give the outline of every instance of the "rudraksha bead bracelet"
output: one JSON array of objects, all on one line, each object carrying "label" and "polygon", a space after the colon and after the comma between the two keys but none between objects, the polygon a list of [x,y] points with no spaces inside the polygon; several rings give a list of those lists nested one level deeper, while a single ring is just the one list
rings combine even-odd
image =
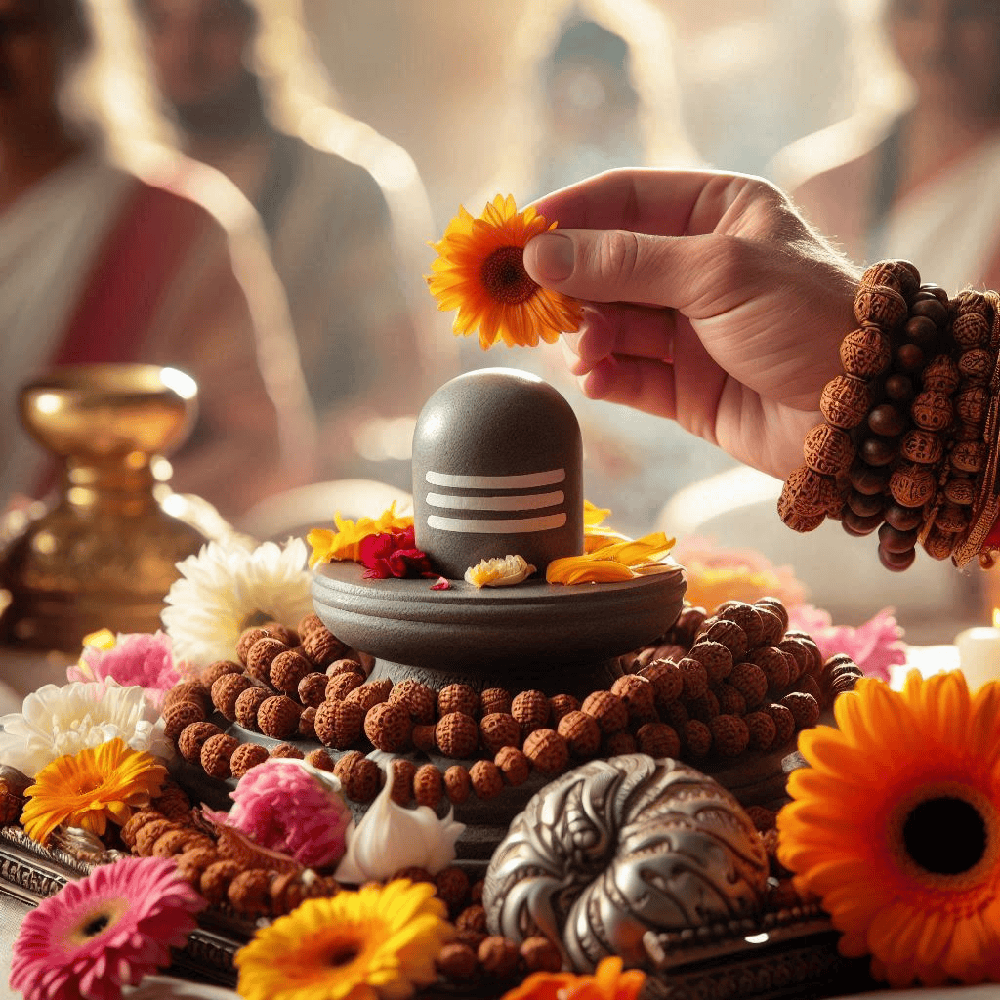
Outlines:
[{"label": "rudraksha bead bracelet", "polygon": [[918,543],[935,559],[951,558],[960,565],[1000,543],[989,534],[1000,508],[995,495],[998,379],[997,354],[1000,343],[1000,300],[994,293],[963,292],[951,300],[940,287],[920,283],[919,271],[908,261],[883,261],[864,271],[855,300],[855,317],[860,326],[845,337],[839,354],[845,371],[825,385],[819,405],[826,422],[811,429],[804,442],[804,464],[788,477],[778,502],[779,516],[796,531],[812,531],[828,517],[840,520],[849,535],[879,533],[879,558],[888,569],[903,570],[913,563]]}]

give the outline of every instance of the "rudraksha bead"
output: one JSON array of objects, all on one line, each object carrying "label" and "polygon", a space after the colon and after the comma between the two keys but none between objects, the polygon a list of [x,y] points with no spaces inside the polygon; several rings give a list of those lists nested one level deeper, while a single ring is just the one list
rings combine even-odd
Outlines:
[{"label": "rudraksha bead", "polygon": [[317,709],[314,721],[314,730],[317,738],[326,746],[344,750],[348,748],[359,738],[364,718],[364,714],[359,706],[338,701],[326,701]]},{"label": "rudraksha bead", "polygon": [[927,365],[922,374],[922,385],[925,390],[937,391],[949,395],[953,394],[960,384],[961,376],[955,363],[947,354],[942,354],[935,358]]},{"label": "rudraksha bead", "polygon": [[402,806],[408,806],[413,798],[413,783],[417,768],[413,762],[401,757],[395,757],[389,765],[392,778],[392,786],[391,797],[393,801]]},{"label": "rudraksha bead", "polygon": [[931,558],[940,561],[950,558],[955,548],[955,535],[940,531],[935,528],[931,530],[924,542],[924,549]]},{"label": "rudraksha bead", "polygon": [[863,273],[860,280],[861,287],[883,286],[888,287],[900,293],[904,298],[908,299],[918,292],[920,281],[920,274],[915,265],[908,261],[899,259],[880,261],[869,266]]},{"label": "rudraksha bead", "polygon": [[961,472],[975,473],[980,471],[985,460],[985,445],[980,441],[963,441],[955,444],[950,451],[948,459],[950,465],[955,469]]},{"label": "rudraksha bead", "polygon": [[449,684],[439,690],[437,696],[437,713],[439,718],[454,712],[460,712],[474,718],[478,716],[480,709],[480,698],[478,694],[471,686],[464,684]]},{"label": "rudraksha bead", "polygon": [[415,724],[428,725],[435,723],[437,706],[437,696],[433,689],[411,678],[402,681],[394,686],[389,695],[389,703],[401,703],[409,713]]},{"label": "rudraksha bead", "polygon": [[511,713],[521,726],[522,734],[526,735],[533,730],[544,727],[549,721],[551,710],[548,697],[540,690],[528,689],[517,694],[512,701]]},{"label": "rudraksha bead", "polygon": [[604,734],[609,734],[624,729],[628,723],[628,712],[621,700],[609,691],[599,690],[589,694],[582,704],[581,711],[595,719]]},{"label": "rudraksha bead", "polygon": [[859,324],[876,324],[886,330],[890,330],[906,316],[908,311],[905,298],[897,291],[885,285],[867,286],[862,284],[856,295],[854,305],[854,315]]},{"label": "rudraksha bead", "polygon": [[828,423],[841,429],[850,430],[859,425],[864,419],[871,404],[871,396],[866,382],[848,374],[832,378],[825,386],[820,397],[820,409]]},{"label": "rudraksha bead", "polygon": [[973,312],[963,312],[954,318],[951,328],[952,335],[959,347],[969,350],[981,347],[988,343],[990,334],[989,324],[983,316]]},{"label": "rudraksha bead", "polygon": [[[507,746],[501,748],[494,757],[494,764],[501,773],[506,784],[516,787],[524,783],[530,774],[531,766],[529,761],[522,750],[515,747]],[[597,753],[596,748],[593,755]],[[599,747],[599,738],[597,746]]]},{"label": "rudraksha bead", "polygon": [[294,695],[297,691],[299,682],[313,670],[313,663],[304,656],[293,649],[277,654],[271,662],[269,670],[269,675],[271,686],[287,695]]},{"label": "rudraksha bead", "polygon": [[522,751],[535,768],[544,774],[557,774],[564,770],[568,762],[568,749],[566,740],[554,729],[537,729],[529,733],[524,742]]},{"label": "rudraksha bead", "polygon": [[301,708],[296,702],[284,695],[276,695],[266,699],[261,705],[257,714],[257,724],[262,733],[276,739],[286,739],[296,733]]},{"label": "rudraksha bead", "polygon": [[442,779],[445,793],[452,804],[461,804],[469,798],[472,790],[470,777],[466,768],[459,765],[454,765],[446,768]]},{"label": "rudraksha bead", "polygon": [[507,712],[492,712],[482,718],[479,724],[479,732],[483,744],[491,753],[495,753],[504,746],[519,746],[522,738],[520,725],[514,717]]},{"label": "rudraksha bead", "polygon": [[218,679],[225,675],[231,674],[239,675],[243,672],[240,664],[229,660],[220,660],[214,662],[202,670],[200,674],[199,679],[204,686],[210,689]]},{"label": "rudraksha bead", "polygon": [[480,736],[480,727],[471,715],[458,711],[446,713],[436,724],[435,736],[437,745],[441,753],[447,757],[462,759],[472,757],[478,748]]},{"label": "rudraksha bead", "polygon": [[986,414],[989,401],[986,389],[981,386],[971,386],[957,393],[954,399],[955,410],[959,418],[965,423],[975,425],[982,425]]},{"label": "rudraksha bead", "polygon": [[994,360],[988,351],[981,348],[965,351],[960,357],[958,363],[958,369],[962,376],[970,383],[974,385],[984,385],[989,382],[993,372]]},{"label": "rudraksha bead", "polygon": [[929,431],[916,429],[908,432],[904,435],[900,443],[899,452],[902,457],[908,461],[924,465],[932,465],[940,461],[943,453],[943,444],[939,435]]},{"label": "rudraksha bead", "polygon": [[265,637],[259,639],[249,650],[247,657],[247,672],[256,680],[263,683],[269,683],[270,663],[280,653],[288,651],[289,647],[275,638]]},{"label": "rudraksha bead", "polygon": [[935,517],[933,529],[948,534],[954,534],[964,531],[969,527],[970,519],[970,513],[962,507],[951,503],[942,504]]},{"label": "rudraksha bead", "polygon": [[859,378],[868,379],[879,375],[887,368],[891,358],[891,348],[889,340],[877,327],[861,327],[846,336],[840,347],[840,357],[846,374]]},{"label": "rudraksha bead", "polygon": [[914,508],[921,507],[934,497],[936,490],[936,477],[931,469],[911,463],[906,463],[901,465],[893,472],[890,482],[890,490],[895,501],[902,506]]},{"label": "rudraksha bead", "polygon": [[512,705],[512,694],[504,688],[494,687],[483,690],[480,695],[482,716],[494,713],[510,713]]},{"label": "rudraksha bead", "polygon": [[914,399],[911,405],[911,415],[916,425],[922,429],[933,431],[941,431],[947,428],[953,419],[953,408],[951,399],[944,393],[931,390],[925,390],[918,394]]},{"label": "rudraksha bead", "polygon": [[[408,714],[403,706],[386,702],[382,702],[371,707],[366,714],[363,725],[365,734],[376,749],[390,753],[396,753],[404,750],[409,746],[412,724]],[[478,729],[475,740],[478,744]]]},{"label": "rudraksha bead", "polygon": [[950,478],[943,487],[943,493],[946,499],[952,503],[967,507],[972,504],[976,497],[976,488],[973,482],[969,479]]},{"label": "rudraksha bead", "polygon": [[788,527],[796,531],[803,532],[814,530],[825,520],[826,515],[823,510],[817,509],[803,511],[796,499],[794,492],[786,482],[783,486],[777,505],[777,510],[780,518]]},{"label": "rudraksha bead", "polygon": [[850,434],[843,430],[824,423],[815,426],[807,434],[802,447],[806,465],[815,472],[827,476],[834,477],[849,470],[854,457],[855,447]]}]

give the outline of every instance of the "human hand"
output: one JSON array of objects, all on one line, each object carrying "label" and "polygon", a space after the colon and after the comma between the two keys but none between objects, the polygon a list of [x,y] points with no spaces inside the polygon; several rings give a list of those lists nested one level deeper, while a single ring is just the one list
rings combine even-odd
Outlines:
[{"label": "human hand", "polygon": [[567,365],[587,396],[621,403],[678,421],[686,430],[722,447],[734,458],[782,479],[802,462],[802,441],[810,427],[822,421],[818,401],[824,384],[840,372],[838,343],[855,327],[853,304],[859,273],[810,229],[779,190],[759,178],[710,172],[622,170],[605,173],[542,198],[534,205],[546,218],[559,220],[559,230],[532,239],[524,250],[524,265],[535,282],[584,301],[585,315],[580,331],[563,337]]}]

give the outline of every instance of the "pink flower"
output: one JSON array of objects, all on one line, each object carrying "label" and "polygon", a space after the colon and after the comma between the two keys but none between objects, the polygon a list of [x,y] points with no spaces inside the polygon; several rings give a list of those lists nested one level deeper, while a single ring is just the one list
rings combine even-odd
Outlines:
[{"label": "pink flower", "polygon": [[836,653],[844,653],[850,656],[866,675],[888,682],[890,678],[890,667],[906,663],[905,645],[901,642],[903,632],[897,623],[891,608],[884,609],[867,622],[858,627],[834,626],[828,612],[810,605],[800,605],[789,610],[789,629],[803,630],[812,637],[825,660]]},{"label": "pink flower", "polygon": [[193,914],[206,904],[177,873],[173,858],[126,858],[96,868],[87,878],[70,882],[54,896],[45,899],[24,918],[14,949],[10,987],[23,993],[25,1000],[119,1000],[123,984],[138,985],[144,977],[171,963],[170,946],[182,947],[196,924]]},{"label": "pink flower", "polygon": [[67,668],[67,680],[88,682],[110,678],[123,687],[139,686],[144,688],[147,699],[157,709],[161,708],[166,692],[183,679],[173,660],[171,638],[159,631],[153,634],[136,634],[118,635],[110,649],[94,645],[85,645],[78,664]]},{"label": "pink flower", "polygon": [[345,835],[352,818],[350,810],[342,796],[338,779],[295,759],[271,758],[244,774],[230,796],[235,803],[228,815],[209,816],[237,829],[259,845],[270,850],[290,855],[306,867],[322,867],[338,861],[346,851]]},{"label": "pink flower", "polygon": [[415,547],[413,525],[404,529],[368,535],[359,542],[359,560],[366,568],[363,577],[370,579],[417,577],[437,577],[427,555]]}]

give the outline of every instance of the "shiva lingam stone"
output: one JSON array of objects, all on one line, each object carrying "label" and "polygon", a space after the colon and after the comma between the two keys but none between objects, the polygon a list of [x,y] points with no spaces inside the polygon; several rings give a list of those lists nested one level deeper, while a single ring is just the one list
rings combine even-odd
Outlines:
[{"label": "shiva lingam stone", "polygon": [[194,420],[197,388],[190,377],[175,369],[139,364],[66,365],[23,387],[20,397],[22,423],[29,434],[63,463],[58,499],[47,511],[29,522],[7,543],[0,559],[0,583],[12,596],[0,622],[1,641],[20,647],[78,651],[84,635],[102,628],[124,633],[157,631],[165,595],[179,574],[175,564],[196,552],[205,541],[207,532],[196,526],[198,505],[166,490],[165,505],[171,501],[182,517],[167,513],[153,489],[158,483],[151,466],[155,458],[176,449],[186,438]]},{"label": "shiva lingam stone", "polygon": [[[450,589],[431,591],[429,579],[363,579],[361,567],[353,563],[330,563],[317,567],[312,588],[316,613],[338,639],[377,658],[371,679],[387,677],[397,682],[412,676],[435,689],[460,681],[478,690],[495,685],[585,696],[597,688],[609,687],[621,672],[616,657],[656,639],[673,624],[682,607],[685,581],[682,567],[622,582],[568,586],[545,582],[545,567],[554,559],[583,553],[582,445],[578,423],[568,403],[553,387],[534,375],[510,369],[481,369],[452,379],[428,400],[419,417],[414,434],[412,469],[415,541],[451,583]],[[484,559],[518,555],[537,568],[536,574],[517,586],[479,589],[463,580],[466,569]]]}]

